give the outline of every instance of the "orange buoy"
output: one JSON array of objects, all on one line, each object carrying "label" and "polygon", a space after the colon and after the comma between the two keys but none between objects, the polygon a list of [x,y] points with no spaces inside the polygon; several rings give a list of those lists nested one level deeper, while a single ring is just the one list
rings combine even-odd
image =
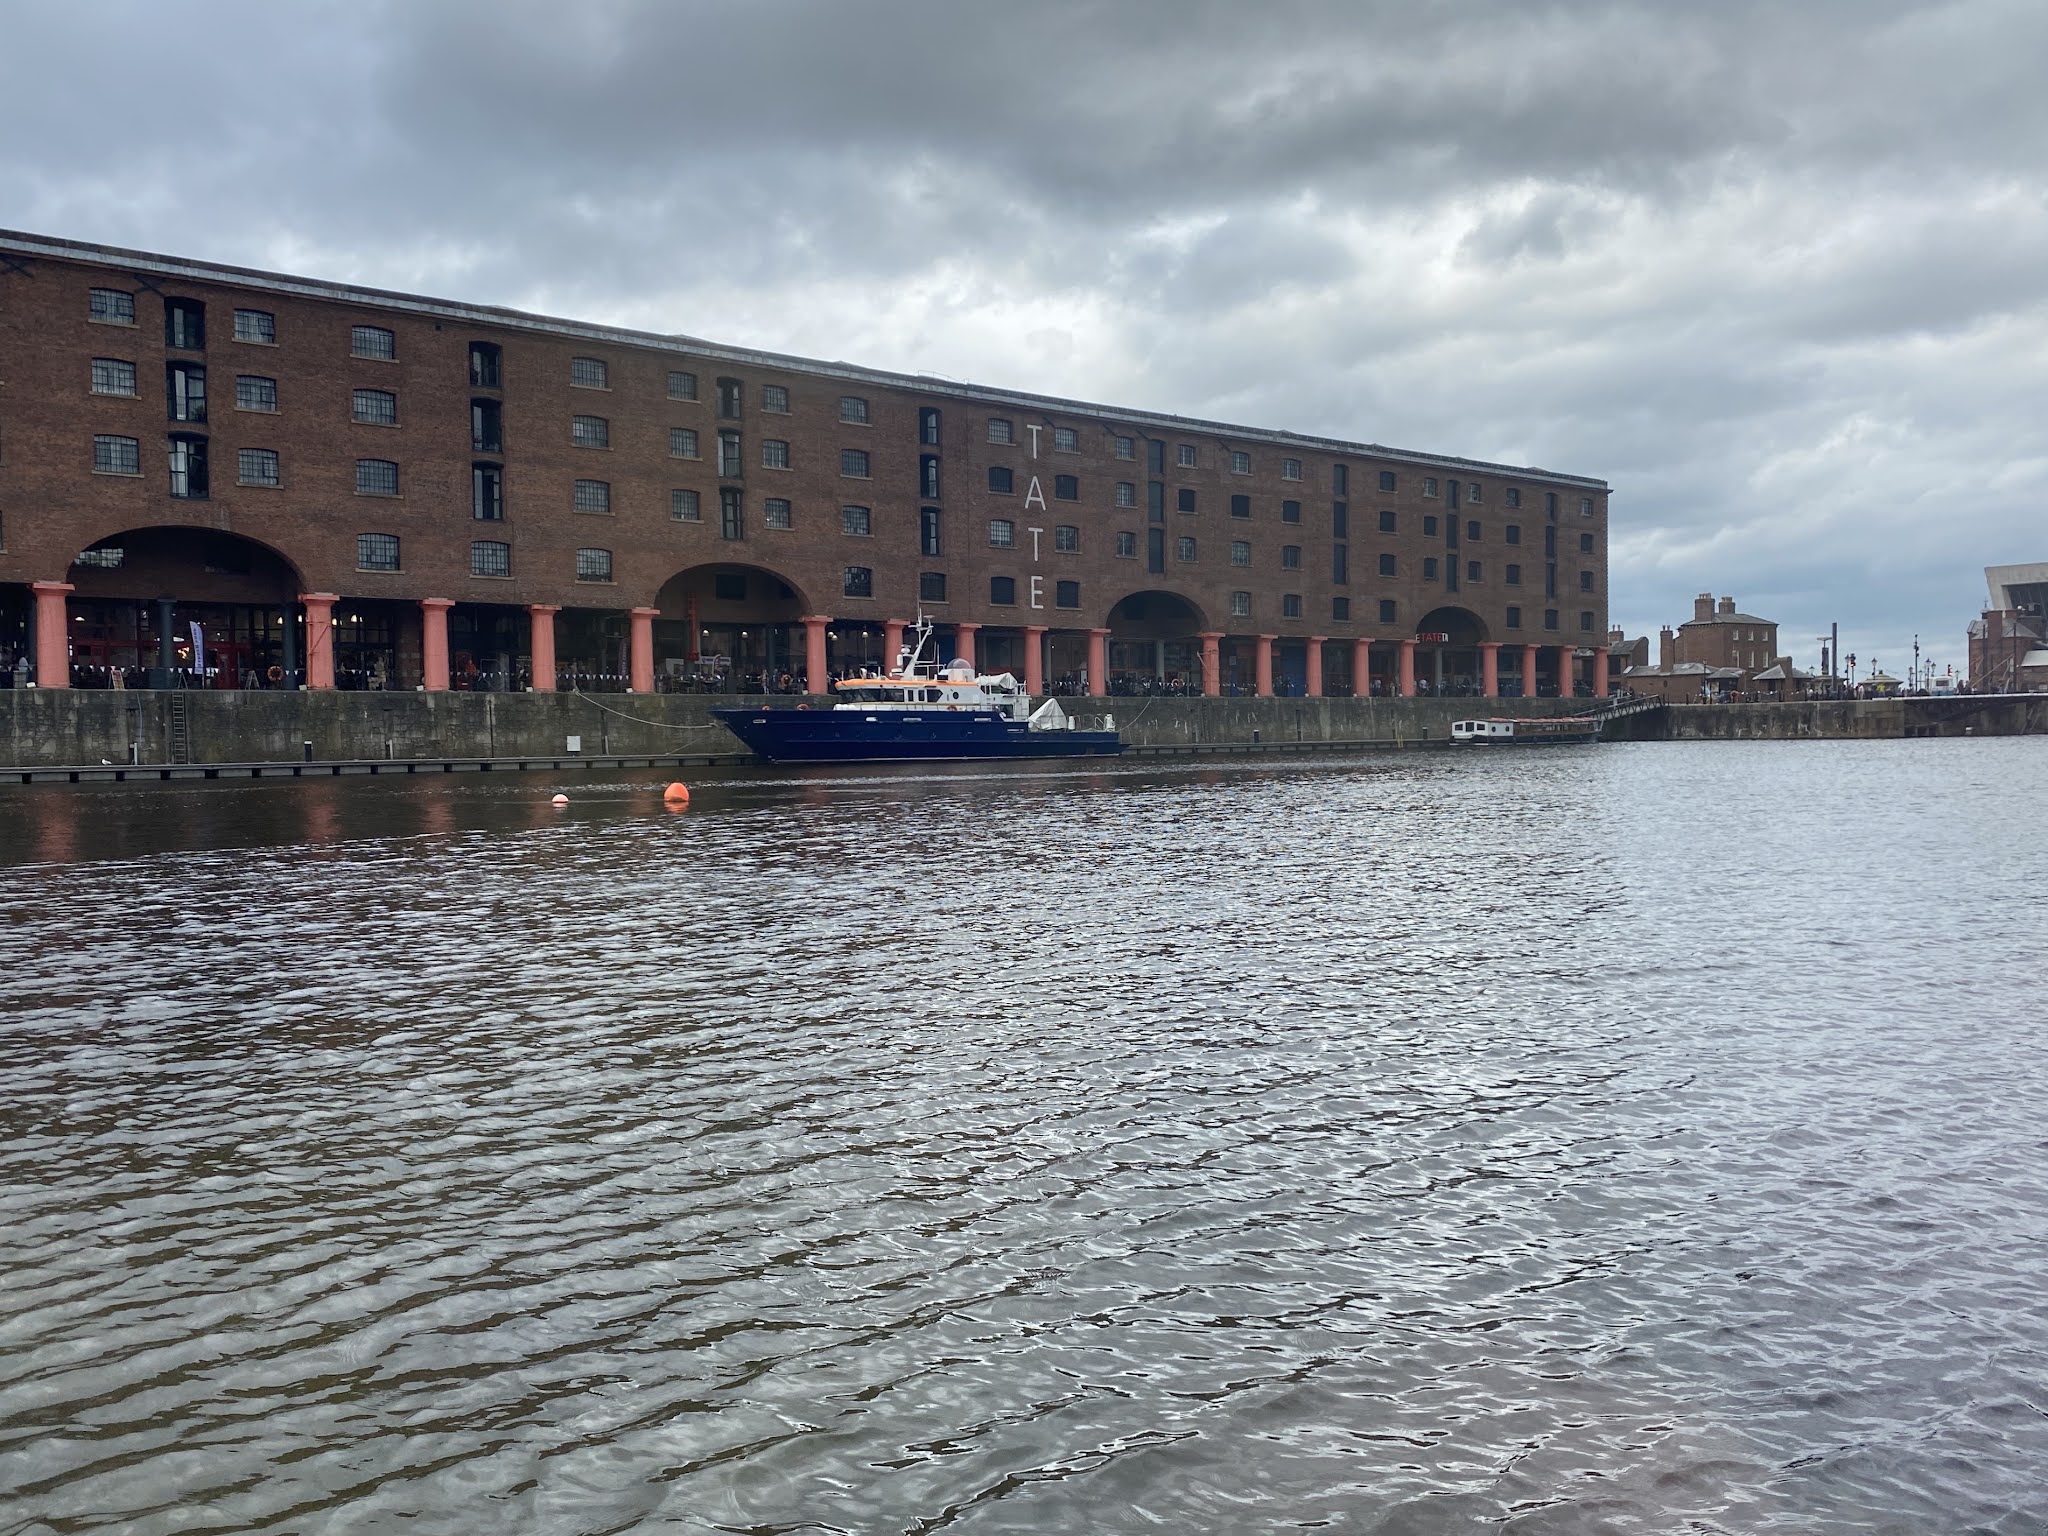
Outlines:
[{"label": "orange buoy", "polygon": [[569,797],[563,793],[557,793],[552,798],[552,804],[560,806],[569,804]]},{"label": "orange buoy", "polygon": [[663,792],[664,802],[670,804],[687,804],[690,799],[690,790],[686,785],[678,781],[670,783]]}]

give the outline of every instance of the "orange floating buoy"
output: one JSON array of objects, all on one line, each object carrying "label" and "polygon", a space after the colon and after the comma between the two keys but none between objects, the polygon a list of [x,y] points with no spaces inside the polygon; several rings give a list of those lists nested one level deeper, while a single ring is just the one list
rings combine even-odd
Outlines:
[{"label": "orange floating buoy", "polygon": [[686,785],[678,781],[670,783],[663,792],[664,802],[670,804],[687,804],[690,799],[690,790]]},{"label": "orange floating buoy", "polygon": [[552,798],[552,804],[560,806],[569,804],[569,797],[563,793],[557,793]]}]

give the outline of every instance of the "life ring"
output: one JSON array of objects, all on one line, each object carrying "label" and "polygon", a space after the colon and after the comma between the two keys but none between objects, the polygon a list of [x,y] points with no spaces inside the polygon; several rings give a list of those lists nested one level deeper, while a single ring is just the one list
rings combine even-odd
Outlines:
[{"label": "life ring", "polygon": [[279,665],[274,664],[268,668],[266,675],[267,680],[273,684],[281,683],[284,679],[284,669]]}]

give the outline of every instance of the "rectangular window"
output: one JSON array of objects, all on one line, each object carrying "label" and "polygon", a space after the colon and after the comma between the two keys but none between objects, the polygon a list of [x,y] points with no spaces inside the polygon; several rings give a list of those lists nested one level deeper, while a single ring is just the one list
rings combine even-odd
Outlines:
[{"label": "rectangular window", "polygon": [[1230,562],[1233,567],[1249,567],[1251,563],[1251,546],[1248,541],[1238,540],[1230,543]]},{"label": "rectangular window", "polygon": [[399,467],[395,462],[372,459],[357,460],[355,467],[355,489],[357,495],[395,496],[399,494]]},{"label": "rectangular window", "polygon": [[939,499],[941,495],[941,461],[938,455],[921,455],[919,482],[921,496],[927,499]]},{"label": "rectangular window", "polygon": [[1060,580],[1055,582],[1055,607],[1063,609],[1077,609],[1081,606],[1080,583],[1076,580]]},{"label": "rectangular window", "polygon": [[676,488],[671,491],[671,520],[682,522],[701,522],[700,493],[694,489]]},{"label": "rectangular window", "polygon": [[1147,507],[1148,521],[1156,523],[1164,521],[1165,505],[1165,486],[1159,482],[1151,481],[1147,483]]},{"label": "rectangular window", "polygon": [[173,362],[166,366],[168,418],[174,421],[199,423],[207,420],[205,381],[205,367],[199,363]]},{"label": "rectangular window", "polygon": [[1580,497],[1578,509],[1581,516],[1589,517],[1593,515],[1594,509],[1593,499],[1589,497]]},{"label": "rectangular window", "polygon": [[1194,513],[1197,509],[1197,493],[1194,488],[1182,487],[1176,490],[1176,506],[1178,511],[1185,513]]},{"label": "rectangular window", "polygon": [[1243,590],[1236,590],[1231,593],[1230,602],[1230,612],[1233,617],[1248,617],[1251,613],[1251,592]]},{"label": "rectangular window", "polygon": [[1136,507],[1136,488],[1134,483],[1126,482],[1118,482],[1114,490],[1113,501],[1115,506],[1125,508]]},{"label": "rectangular window", "polygon": [[1348,497],[1348,466],[1341,464],[1332,465],[1332,492],[1335,497]]},{"label": "rectangular window", "polygon": [[1233,451],[1230,456],[1232,473],[1239,474],[1250,474],[1252,470],[1251,456],[1248,452],[1238,451]]},{"label": "rectangular window", "polygon": [[1397,531],[1397,515],[1393,510],[1381,509],[1378,514],[1378,527],[1381,532],[1392,533]]},{"label": "rectangular window", "polygon": [[1397,573],[1396,556],[1390,553],[1382,553],[1378,558],[1378,573],[1382,576],[1394,577]]},{"label": "rectangular window", "polygon": [[1483,579],[1481,563],[1477,561],[1467,561],[1466,566],[1466,579],[1471,582],[1478,582]]},{"label": "rectangular window", "polygon": [[572,504],[575,511],[581,513],[608,514],[611,510],[611,488],[609,483],[599,480],[579,479],[574,482]]},{"label": "rectangular window", "polygon": [[1511,546],[1518,546],[1521,542],[1521,530],[1519,525],[1504,525],[1504,542]]},{"label": "rectangular window", "polygon": [[942,433],[942,413],[936,408],[927,407],[919,409],[919,441],[922,446],[937,447],[941,445]]},{"label": "rectangular window", "polygon": [[1197,558],[1197,542],[1193,536],[1179,536],[1176,541],[1176,559],[1184,563],[1194,562]]},{"label": "rectangular window", "polygon": [[700,453],[698,434],[695,429],[670,428],[670,453],[672,457],[684,459],[697,459]]},{"label": "rectangular window", "polygon": [[575,581],[609,583],[612,579],[612,556],[610,550],[597,548],[578,548],[575,558]]},{"label": "rectangular window", "polygon": [[133,397],[137,394],[137,370],[134,362],[96,358],[91,361],[90,389],[93,394]]},{"label": "rectangular window", "polygon": [[135,476],[140,474],[139,453],[139,440],[132,437],[101,435],[94,437],[94,473]]},{"label": "rectangular window", "polygon": [[1081,547],[1080,528],[1074,525],[1057,525],[1054,530],[1055,535],[1054,546],[1056,552],[1078,553]]},{"label": "rectangular window", "polygon": [[1545,512],[1550,519],[1554,520],[1558,511],[1558,497],[1556,493],[1545,493],[1544,499],[1545,505]]},{"label": "rectangular window", "polygon": [[742,541],[745,536],[743,507],[740,489],[733,487],[722,487],[719,491],[721,519],[721,538],[730,541]]},{"label": "rectangular window", "polygon": [[1397,622],[1397,603],[1391,599],[1382,599],[1379,603],[1379,622],[1384,625],[1389,625]]},{"label": "rectangular window", "polygon": [[1519,488],[1509,487],[1504,490],[1504,503],[1509,508],[1519,508],[1521,504],[1521,498],[1522,494]]},{"label": "rectangular window", "polygon": [[942,554],[942,519],[940,508],[926,507],[920,510],[920,555],[929,558],[936,558]]},{"label": "rectangular window", "polygon": [[990,580],[990,601],[992,605],[1007,606],[1014,605],[1016,601],[1016,586],[1014,577],[1004,576],[993,576]]},{"label": "rectangular window", "polygon": [[1135,531],[1120,531],[1116,534],[1115,549],[1117,557],[1135,559],[1137,542]]},{"label": "rectangular window", "polygon": [[1520,607],[1511,605],[1505,609],[1505,619],[1506,629],[1517,630],[1522,627],[1522,611]]},{"label": "rectangular window", "polygon": [[719,475],[724,478],[740,478],[743,472],[741,463],[742,437],[738,432],[727,431],[719,433]]},{"label": "rectangular window", "polygon": [[1078,485],[1078,477],[1071,475],[1055,475],[1055,499],[1066,501],[1078,501],[1080,496]]},{"label": "rectangular window", "polygon": [[992,519],[989,523],[989,543],[991,547],[1002,548],[1015,547],[1014,524],[1010,519]]},{"label": "rectangular window", "polygon": [[596,416],[579,415],[572,418],[572,442],[576,447],[602,449],[609,448],[609,426],[608,419]]},{"label": "rectangular window", "polygon": [[1007,466],[991,466],[988,471],[988,488],[992,494],[1012,494],[1014,490],[1014,478],[1012,469]]},{"label": "rectangular window", "polygon": [[919,576],[919,598],[921,602],[941,603],[947,601],[947,583],[946,574],[941,572],[921,572]]},{"label": "rectangular window", "polygon": [[785,498],[768,498],[764,503],[763,521],[766,528],[788,530],[793,528],[792,502]]},{"label": "rectangular window", "polygon": [[1283,545],[1281,552],[1281,565],[1283,569],[1293,569],[1297,570],[1301,568],[1301,546],[1295,545]]},{"label": "rectangular window", "polygon": [[1380,471],[1378,477],[1378,488],[1383,492],[1394,492],[1397,487],[1397,478],[1395,472],[1389,471]]},{"label": "rectangular window", "polygon": [[1332,580],[1335,585],[1348,585],[1348,546],[1344,544],[1335,544],[1332,550]]},{"label": "rectangular window", "polygon": [[870,424],[870,415],[868,401],[863,397],[842,396],[839,401],[839,419],[842,423],[853,424]]},{"label": "rectangular window", "polygon": [[1427,537],[1435,537],[1438,532],[1438,519],[1434,516],[1425,516],[1422,521],[1422,532]]},{"label": "rectangular window", "polygon": [[847,505],[842,507],[841,514],[842,534],[868,537],[871,533],[871,509],[864,506]]},{"label": "rectangular window", "polygon": [[1337,596],[1332,598],[1332,620],[1348,623],[1351,617],[1351,599],[1347,596]]},{"label": "rectangular window", "polygon": [[741,420],[743,408],[743,387],[740,380],[730,378],[719,378],[716,382],[718,417],[723,420]]},{"label": "rectangular window", "polygon": [[868,451],[853,449],[842,449],[840,455],[840,472],[843,477],[866,478],[870,475]]},{"label": "rectangular window", "polygon": [[279,455],[273,449],[238,449],[238,483],[252,486],[277,487],[281,484]]},{"label": "rectangular window", "polygon": [[1302,598],[1300,594],[1292,593],[1285,593],[1282,599],[1282,616],[1286,618],[1300,618],[1302,614]]},{"label": "rectangular window", "polygon": [[396,571],[400,569],[400,539],[395,535],[379,533],[362,533],[357,537],[357,568],[368,571]]},{"label": "rectangular window", "polygon": [[670,400],[696,401],[698,397],[698,386],[697,377],[693,372],[683,371],[670,371],[667,375],[667,395]]},{"label": "rectangular window", "polygon": [[1229,512],[1232,518],[1248,519],[1251,517],[1251,499],[1249,495],[1237,494],[1231,496]]},{"label": "rectangular window", "polygon": [[1135,459],[1135,442],[1131,437],[1118,435],[1113,438],[1113,449],[1115,458],[1120,460],[1129,461]]},{"label": "rectangular window", "polygon": [[90,290],[89,317],[92,321],[109,324],[132,325],[136,323],[134,296],[129,292],[94,287]]},{"label": "rectangular window", "polygon": [[240,375],[236,381],[236,406],[239,410],[274,413],[277,409],[277,385],[275,379],[259,376]]},{"label": "rectangular window", "polygon": [[1078,432],[1075,428],[1055,427],[1053,432],[1054,444],[1054,451],[1072,453],[1079,451]]},{"label": "rectangular window", "polygon": [[[571,363],[571,384],[575,387],[602,389],[609,389],[607,362],[589,357],[574,357]],[[585,579],[579,573],[578,579]]]},{"label": "rectangular window", "polygon": [[1197,468],[1197,450],[1193,444],[1178,444],[1176,450],[1176,462],[1179,468]]},{"label": "rectangular window", "polygon": [[358,423],[392,426],[396,424],[396,394],[389,391],[365,389],[353,390],[353,420]]},{"label": "rectangular window", "polygon": [[761,386],[761,406],[764,413],[779,414],[788,414],[790,410],[790,400],[788,387],[770,384]]},{"label": "rectangular window", "polygon": [[351,357],[378,360],[395,360],[395,333],[388,329],[373,326],[359,325],[351,329]]},{"label": "rectangular window", "polygon": [[1521,566],[1516,563],[1509,563],[1504,566],[1503,577],[1504,583],[1508,585],[1520,585],[1522,579]]},{"label": "rectangular window", "polygon": [[1301,514],[1301,503],[1297,500],[1283,500],[1281,506],[1281,518],[1284,523],[1300,523],[1302,519]]},{"label": "rectangular window", "polygon": [[790,469],[790,444],[785,440],[771,440],[763,440],[763,468],[785,470]]},{"label": "rectangular window", "polygon": [[989,418],[987,425],[987,441],[992,444],[1008,445],[1014,443],[1014,431],[1012,422],[1002,418]]},{"label": "rectangular window", "polygon": [[474,464],[472,468],[472,520],[497,522],[504,520],[503,473],[501,466],[490,464]]},{"label": "rectangular window", "polygon": [[1477,520],[1467,520],[1465,527],[1465,535],[1468,543],[1480,542],[1482,538],[1482,526]]},{"label": "rectangular window", "polygon": [[1425,477],[1422,483],[1422,495],[1426,498],[1436,497],[1439,493],[1438,482],[1435,477]]},{"label": "rectangular window", "polygon": [[1545,609],[1543,628],[1548,631],[1556,631],[1559,627],[1559,611],[1555,609]]},{"label": "rectangular window", "polygon": [[1348,537],[1348,504],[1339,500],[1332,505],[1332,536],[1337,539],[1344,539]]},{"label": "rectangular window", "polygon": [[1292,458],[1282,458],[1282,476],[1283,480],[1300,481],[1303,477],[1302,464],[1300,460]]},{"label": "rectangular window", "polygon": [[470,384],[472,388],[497,389],[502,387],[502,350],[497,344],[482,342],[471,342],[469,349]]},{"label": "rectangular window", "polygon": [[1438,560],[1433,557],[1425,557],[1422,562],[1423,566],[1422,576],[1425,581],[1435,581],[1438,577]]},{"label": "rectangular window", "polygon": [[1579,536],[1579,548],[1581,553],[1592,554],[1594,547],[1594,536],[1588,531]]},{"label": "rectangular window", "polygon": [[204,304],[196,300],[176,298],[165,300],[166,325],[165,330],[165,343],[167,347],[185,350],[204,350]]},{"label": "rectangular window", "polygon": [[1478,482],[1468,483],[1467,490],[1467,498],[1468,504],[1478,504],[1482,501],[1481,486]]},{"label": "rectangular window", "polygon": [[511,576],[510,545],[504,541],[479,541],[471,543],[471,571],[473,575],[483,577],[507,577]]},{"label": "rectangular window", "polygon": [[870,598],[873,594],[872,568],[848,565],[843,568],[843,595],[850,598]]},{"label": "rectangular window", "polygon": [[1148,439],[1146,445],[1146,457],[1148,472],[1153,475],[1162,474],[1165,466],[1164,455],[1164,443],[1155,439]]},{"label": "rectangular window", "polygon": [[1579,591],[1591,593],[1594,589],[1594,573],[1590,571],[1580,571],[1579,576]]},{"label": "rectangular window", "polygon": [[1579,627],[1581,631],[1591,631],[1594,627],[1594,614],[1590,611],[1581,611],[1579,618]]}]

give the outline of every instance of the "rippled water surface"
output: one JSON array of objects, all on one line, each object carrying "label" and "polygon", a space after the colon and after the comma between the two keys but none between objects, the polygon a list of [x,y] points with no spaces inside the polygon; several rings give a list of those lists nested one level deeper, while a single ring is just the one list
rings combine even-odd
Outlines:
[{"label": "rippled water surface", "polygon": [[1656,745],[1213,767],[840,772],[705,779],[687,813],[664,813],[653,781],[532,777],[0,791],[0,1532],[1877,1532],[2048,1530],[2046,824],[2032,807],[2048,743],[2025,741]]}]

